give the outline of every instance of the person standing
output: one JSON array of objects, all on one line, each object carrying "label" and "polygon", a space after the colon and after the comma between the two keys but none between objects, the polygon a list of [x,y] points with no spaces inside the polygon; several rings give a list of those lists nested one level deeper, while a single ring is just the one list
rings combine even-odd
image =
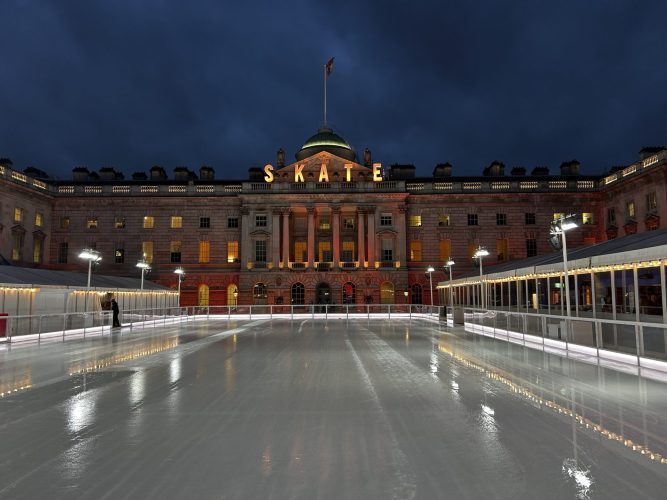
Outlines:
[{"label": "person standing", "polygon": [[122,327],[119,321],[119,308],[117,303],[115,299],[112,299],[111,302],[112,311],[113,315],[113,326],[114,328],[118,327]]}]

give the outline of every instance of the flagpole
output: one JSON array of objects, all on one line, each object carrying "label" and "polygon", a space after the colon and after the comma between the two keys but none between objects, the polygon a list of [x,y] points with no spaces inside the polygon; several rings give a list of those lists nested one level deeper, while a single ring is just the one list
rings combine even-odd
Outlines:
[{"label": "flagpole", "polygon": [[326,63],[323,67],[324,85],[324,125],[326,128],[327,124],[327,72],[327,68]]}]

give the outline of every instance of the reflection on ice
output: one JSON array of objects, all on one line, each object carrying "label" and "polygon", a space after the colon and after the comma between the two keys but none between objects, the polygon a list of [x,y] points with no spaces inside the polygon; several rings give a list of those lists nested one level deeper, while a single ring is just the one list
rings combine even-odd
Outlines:
[{"label": "reflection on ice", "polygon": [[591,488],[593,483],[591,476],[590,470],[585,469],[577,463],[577,460],[573,458],[568,458],[563,461],[562,470],[565,476],[574,482],[577,494],[577,498],[581,500],[588,500],[590,497]]},{"label": "reflection on ice", "polygon": [[484,404],[482,404],[481,407],[483,412],[487,415],[492,417],[495,415],[495,411],[488,406]]},{"label": "reflection on ice", "polygon": [[70,399],[67,409],[67,423],[69,431],[73,433],[77,433],[86,427],[92,424],[95,417],[96,400],[99,390],[93,390],[80,393]]}]

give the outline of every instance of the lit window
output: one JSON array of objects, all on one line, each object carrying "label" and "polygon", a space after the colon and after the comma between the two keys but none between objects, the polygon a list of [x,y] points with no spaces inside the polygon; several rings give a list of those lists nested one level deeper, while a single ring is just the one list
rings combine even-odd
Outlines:
[{"label": "lit window", "polygon": [[182,216],[172,216],[171,219],[171,228],[174,229],[182,228]]},{"label": "lit window", "polygon": [[318,252],[319,262],[329,262],[332,260],[331,245],[331,241],[319,241]]},{"label": "lit window", "polygon": [[438,226],[450,226],[450,215],[448,214],[439,214],[438,217]]},{"label": "lit window", "polygon": [[439,257],[440,261],[445,262],[452,257],[451,248],[451,239],[439,240]]},{"label": "lit window", "polygon": [[203,229],[210,228],[210,217],[200,217],[200,222],[199,227]]},{"label": "lit window", "polygon": [[627,203],[627,213],[628,217],[633,218],[634,218],[636,214],[635,205],[634,201],[631,201]]},{"label": "lit window", "polygon": [[499,225],[507,225],[507,215],[503,213],[497,213],[496,216],[496,224]]},{"label": "lit window", "polygon": [[43,240],[41,237],[36,237],[33,242],[33,263],[39,264],[42,260],[42,256]]},{"label": "lit window", "polygon": [[198,306],[208,306],[209,304],[209,289],[208,285],[204,284],[201,284],[198,288]]},{"label": "lit window", "polygon": [[410,227],[421,227],[422,223],[422,220],[421,215],[411,215],[409,218],[409,223]]},{"label": "lit window", "polygon": [[43,217],[42,213],[38,212],[36,212],[35,217],[35,227],[42,227],[43,225]]},{"label": "lit window", "polygon": [[121,264],[124,263],[125,250],[121,247],[119,247],[115,249],[114,257],[115,261],[113,261],[117,264]]},{"label": "lit window", "polygon": [[582,216],[582,223],[585,225],[589,224],[593,224],[593,213],[583,213]]},{"label": "lit window", "polygon": [[144,216],[143,221],[143,228],[148,229],[154,228],[154,217],[152,216]]},{"label": "lit window", "polygon": [[23,222],[24,214],[24,210],[21,208],[16,207],[14,211],[14,222],[17,223],[21,223]]},{"label": "lit window", "polygon": [[255,227],[267,227],[267,217],[264,213],[260,215],[256,215],[255,218]]},{"label": "lit window", "polygon": [[410,241],[410,261],[422,262],[422,246],[421,241]]},{"label": "lit window", "polygon": [[556,221],[557,221],[564,217],[564,213],[553,213],[553,220]]},{"label": "lit window", "polygon": [[63,229],[69,229],[70,225],[70,218],[67,216],[62,216],[60,219],[60,228]]},{"label": "lit window", "polygon": [[24,233],[22,230],[12,231],[12,261],[21,261],[23,258]]},{"label": "lit window", "polygon": [[239,226],[239,218],[237,217],[228,217],[227,222],[227,227],[230,228],[238,228]]},{"label": "lit window", "polygon": [[496,239],[496,245],[497,261],[504,261],[508,260],[508,239]]},{"label": "lit window", "polygon": [[119,216],[118,215],[115,219],[115,228],[117,229],[121,229],[125,228],[126,224],[126,220],[125,217]]},{"label": "lit window", "polygon": [[477,226],[478,224],[478,214],[467,214],[468,220],[468,226]]},{"label": "lit window", "polygon": [[536,214],[534,213],[525,213],[525,224],[528,225],[535,225],[536,223]]},{"label": "lit window", "polygon": [[239,257],[239,241],[228,241],[227,244],[227,262],[232,263],[237,262]]},{"label": "lit window", "polygon": [[327,217],[320,217],[319,222],[319,229],[322,230],[329,230],[330,228],[330,219]]},{"label": "lit window", "polygon": [[181,263],[181,241],[170,241],[170,259],[171,263]]},{"label": "lit window", "polygon": [[343,262],[353,262],[354,260],[355,245],[354,241],[342,241],[341,260]]},{"label": "lit window", "polygon": [[392,224],[392,215],[390,214],[381,214],[380,219],[380,226],[391,226]]},{"label": "lit window", "polygon": [[154,263],[153,262],[153,242],[151,241],[144,241],[146,242],[142,242],[142,252],[144,260],[150,264]]},{"label": "lit window", "polygon": [[354,218],[344,218],[343,221],[343,228],[346,229],[354,229],[355,227],[355,222]]},{"label": "lit window", "polygon": [[307,261],[307,241],[295,241],[294,246],[294,257],[296,262],[302,263]]},{"label": "lit window", "polygon": [[87,219],[87,228],[90,229],[96,229],[98,226],[98,221],[97,217],[93,216]]},{"label": "lit window", "polygon": [[210,242],[208,241],[200,241],[199,244],[199,262],[202,263],[208,263],[210,260]]}]

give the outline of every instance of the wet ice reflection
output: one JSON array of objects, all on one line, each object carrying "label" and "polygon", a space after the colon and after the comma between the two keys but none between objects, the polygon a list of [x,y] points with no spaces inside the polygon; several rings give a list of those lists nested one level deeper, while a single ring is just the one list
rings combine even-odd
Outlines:
[{"label": "wet ice reflection", "polygon": [[95,418],[96,402],[99,390],[91,390],[73,396],[67,403],[67,424],[68,428],[71,433],[77,433],[91,425]]},{"label": "wet ice reflection", "polygon": [[563,473],[569,480],[573,481],[578,500],[588,500],[590,497],[591,488],[593,483],[590,470],[584,468],[573,458],[568,458],[563,461],[562,468]]},{"label": "wet ice reflection", "polygon": [[171,361],[169,365],[169,380],[170,384],[173,384],[181,378],[181,373],[182,359],[179,355]]}]

